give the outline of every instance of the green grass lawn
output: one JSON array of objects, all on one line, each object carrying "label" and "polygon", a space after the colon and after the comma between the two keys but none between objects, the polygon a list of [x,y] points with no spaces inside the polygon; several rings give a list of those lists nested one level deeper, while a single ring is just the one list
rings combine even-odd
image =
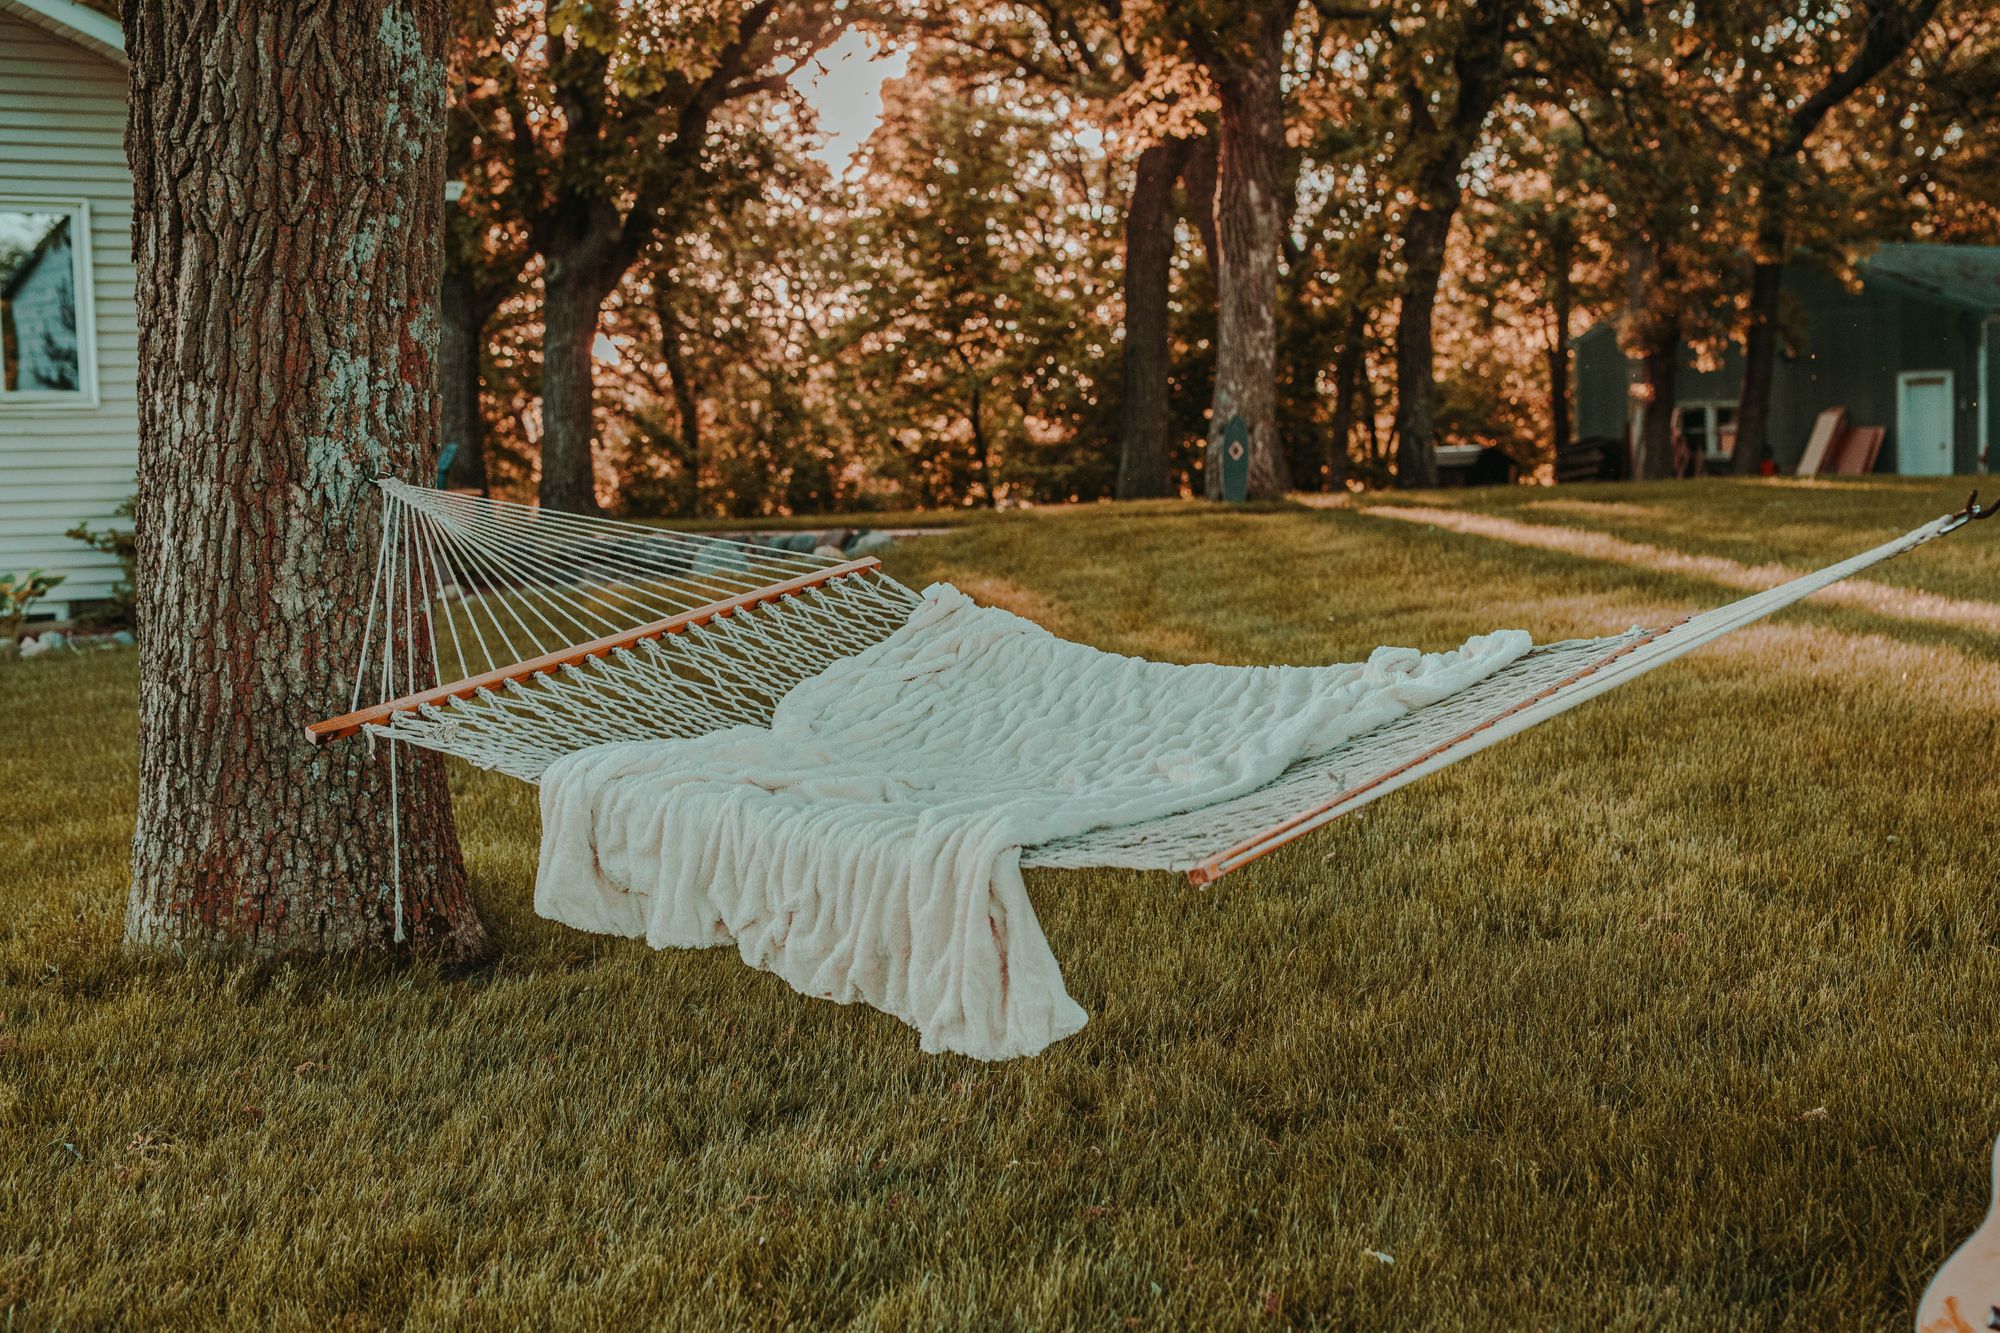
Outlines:
[{"label": "green grass lawn", "polygon": [[[1929,1273],[1985,1212],[2000,1046],[2000,638],[1976,628],[1836,606],[1805,605],[1458,766],[1202,891],[1166,874],[1038,872],[1029,887],[1089,1027],[1036,1059],[996,1065],[918,1055],[915,1033],[876,1011],[807,1000],[724,951],[662,953],[541,923],[529,907],[537,831],[530,788],[462,771],[458,815],[498,962],[468,978],[361,966],[173,964],[119,952],[135,764],[132,655],[0,664],[0,1327],[142,1324],[699,1327],[1881,1327],[1905,1324]],[[996,517],[893,551],[890,571],[913,585],[939,577],[1102,647],[1180,660],[1329,662],[1393,641],[1434,648],[1500,625],[1552,639],[1654,622],[1740,594],[1701,578],[1371,516],[1361,505],[1229,513],[1174,503]],[[1963,500],[1965,485],[1868,481],[1843,486],[1720,482],[1429,494],[1418,501],[1744,563],[1807,566],[1871,545]],[[1872,572],[1881,583],[2000,603],[2000,521]]]}]

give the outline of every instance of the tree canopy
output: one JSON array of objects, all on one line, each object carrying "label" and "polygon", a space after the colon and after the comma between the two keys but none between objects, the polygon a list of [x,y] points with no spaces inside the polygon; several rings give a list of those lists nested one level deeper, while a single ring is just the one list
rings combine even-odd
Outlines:
[{"label": "tree canopy", "polygon": [[[1745,354],[1744,468],[1761,458],[1758,372],[1790,334],[1777,279],[1802,262],[1849,281],[1871,249],[1890,240],[2000,243],[2000,18],[1978,0],[1882,0],[1789,6],[1649,0],[1453,5],[1365,0],[1222,0],[1191,6],[1132,0],[592,3],[462,0],[454,42],[450,169],[465,191],[448,220],[444,362],[447,439],[469,442],[452,478],[573,508],[728,514],[1220,493],[1216,451],[1232,417],[1252,440],[1252,491],[1432,482],[1438,444],[1496,447],[1532,471],[1571,434],[1569,339],[1607,320],[1642,367],[1641,399],[1671,407],[1677,348]],[[896,53],[879,123],[849,161],[829,163],[811,86],[834,45]],[[1641,412],[1639,461],[1649,476],[1677,467],[1667,411]],[[473,350],[454,361],[454,319]]]}]

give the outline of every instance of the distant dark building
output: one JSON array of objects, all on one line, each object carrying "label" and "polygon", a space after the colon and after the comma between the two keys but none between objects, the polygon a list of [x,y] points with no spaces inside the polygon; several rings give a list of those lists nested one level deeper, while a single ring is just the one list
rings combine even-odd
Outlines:
[{"label": "distant dark building", "polygon": [[[1882,247],[1862,267],[1862,288],[1855,293],[1823,271],[1799,263],[1789,266],[1784,283],[1793,338],[1783,346],[1773,380],[1770,449],[1780,471],[1793,471],[1819,412],[1832,407],[1847,407],[1850,423],[1888,428],[1875,470],[1915,476],[1987,471],[2000,418],[1990,389],[2000,377],[2000,247],[1903,244]],[[1617,346],[1614,326],[1606,322],[1575,339],[1578,438],[1628,438],[1635,415],[1630,390],[1639,377]],[[1742,377],[1741,351],[1732,347],[1717,370],[1697,371],[1691,350],[1684,348],[1676,382],[1676,421],[1685,445],[1703,450],[1710,470],[1726,469],[1734,438],[1734,418]]]}]

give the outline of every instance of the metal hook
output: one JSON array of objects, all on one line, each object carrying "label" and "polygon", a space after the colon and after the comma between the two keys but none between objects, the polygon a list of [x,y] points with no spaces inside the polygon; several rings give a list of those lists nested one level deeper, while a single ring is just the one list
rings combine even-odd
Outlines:
[{"label": "metal hook", "polygon": [[1979,491],[1975,489],[1969,497],[1964,507],[1953,516],[1948,524],[1939,530],[1941,534],[1951,532],[1971,522],[1989,518],[2000,511],[2000,504],[1989,504],[1983,507],[1978,504]]}]

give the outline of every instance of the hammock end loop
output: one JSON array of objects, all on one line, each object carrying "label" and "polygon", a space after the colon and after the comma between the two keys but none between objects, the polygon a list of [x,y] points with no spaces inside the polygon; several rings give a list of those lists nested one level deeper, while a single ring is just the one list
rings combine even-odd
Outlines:
[{"label": "hammock end loop", "polygon": [[1948,516],[1942,525],[1936,529],[1937,535],[1948,534],[1972,522],[1990,518],[2000,509],[2000,504],[1990,503],[1982,507],[1978,502],[1980,492],[1974,488],[1962,509]]}]

